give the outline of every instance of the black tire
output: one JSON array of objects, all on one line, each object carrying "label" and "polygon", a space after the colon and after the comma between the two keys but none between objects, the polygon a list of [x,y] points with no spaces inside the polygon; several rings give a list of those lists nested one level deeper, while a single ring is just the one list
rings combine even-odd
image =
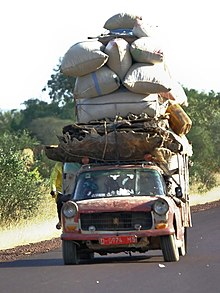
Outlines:
[{"label": "black tire", "polygon": [[62,246],[63,260],[65,265],[75,265],[79,263],[79,259],[78,255],[77,248],[76,244],[71,241],[62,240]]},{"label": "black tire", "polygon": [[163,255],[164,259],[164,261],[169,262],[174,262],[179,261],[179,251],[176,243],[176,239],[175,235],[169,235],[165,236],[161,236],[160,238],[160,242]]}]

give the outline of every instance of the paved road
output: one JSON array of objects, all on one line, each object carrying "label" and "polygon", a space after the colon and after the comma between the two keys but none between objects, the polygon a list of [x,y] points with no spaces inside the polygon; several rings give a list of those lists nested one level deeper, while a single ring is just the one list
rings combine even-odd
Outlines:
[{"label": "paved road", "polygon": [[189,229],[188,242],[188,252],[187,256],[181,258],[179,262],[175,263],[167,263],[163,262],[161,251],[156,251],[143,255],[135,254],[131,257],[124,254],[113,255],[108,257],[102,257],[98,256],[92,263],[75,266],[64,266],[62,261],[60,249],[48,253],[28,256],[25,259],[12,262],[0,263],[0,292],[3,293],[45,293],[49,292],[78,293],[86,293],[90,292],[95,293],[132,293],[141,292],[168,293],[172,292],[185,293],[219,293],[220,267],[220,207],[193,214],[193,228]]}]

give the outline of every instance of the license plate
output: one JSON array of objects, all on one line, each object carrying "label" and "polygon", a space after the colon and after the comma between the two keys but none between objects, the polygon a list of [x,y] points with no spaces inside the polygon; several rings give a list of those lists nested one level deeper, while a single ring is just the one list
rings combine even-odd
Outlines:
[{"label": "license plate", "polygon": [[99,239],[99,243],[102,245],[115,245],[132,244],[137,243],[137,237],[135,236],[114,236],[112,237],[107,237],[101,238]]}]

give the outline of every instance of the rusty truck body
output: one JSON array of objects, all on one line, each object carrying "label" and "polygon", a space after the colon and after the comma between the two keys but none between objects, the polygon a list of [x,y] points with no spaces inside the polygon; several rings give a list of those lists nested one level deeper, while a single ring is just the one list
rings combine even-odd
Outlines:
[{"label": "rusty truck body", "polygon": [[81,261],[93,258],[95,253],[106,255],[110,253],[130,253],[134,252],[145,253],[150,250],[161,250],[164,260],[168,262],[178,261],[180,257],[185,255],[187,250],[187,229],[192,226],[189,199],[189,191],[188,154],[184,153],[173,155],[168,164],[169,173],[151,159],[138,162],[102,163],[94,163],[83,165],[76,176],[75,188],[70,200],[64,203],[62,210],[62,249],[64,264],[77,264]]}]

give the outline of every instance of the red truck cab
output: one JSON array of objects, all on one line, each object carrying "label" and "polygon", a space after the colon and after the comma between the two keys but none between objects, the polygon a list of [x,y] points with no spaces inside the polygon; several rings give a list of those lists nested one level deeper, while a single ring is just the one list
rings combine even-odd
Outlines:
[{"label": "red truck cab", "polygon": [[62,212],[62,232],[61,236],[62,244],[62,249],[64,264],[78,264],[82,260],[88,260],[94,257],[94,252],[102,255],[106,255],[110,253],[131,252],[145,253],[149,250],[161,250],[165,261],[178,261],[180,257],[185,255],[186,251],[186,229],[191,226],[190,208],[187,189],[182,186],[171,176],[166,176],[163,170],[154,163],[146,162],[119,164],[89,164],[84,166],[80,169],[76,178],[75,187],[73,194],[70,200],[63,205]]}]

